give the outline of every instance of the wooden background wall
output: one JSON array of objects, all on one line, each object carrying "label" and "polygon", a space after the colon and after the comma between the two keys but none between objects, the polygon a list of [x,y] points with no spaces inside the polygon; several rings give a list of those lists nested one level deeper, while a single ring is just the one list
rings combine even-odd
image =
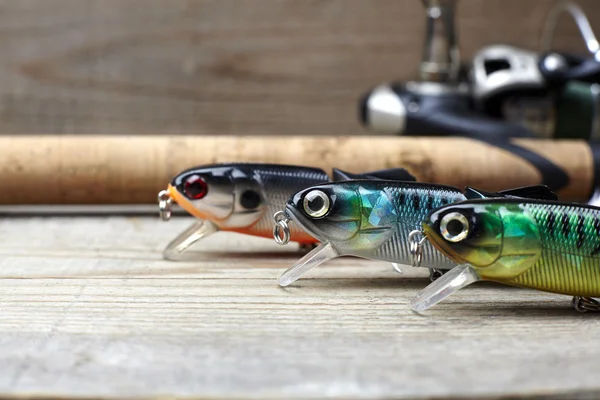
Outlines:
[{"label": "wooden background wall", "polygon": [[[355,134],[364,132],[356,120],[356,105],[359,95],[375,84],[393,79],[407,79],[413,76],[420,58],[424,26],[423,9],[419,0],[2,0],[0,4],[0,133],[101,133],[268,134]],[[482,45],[501,42],[537,49],[543,19],[554,0],[460,0],[458,15],[460,40],[464,57],[469,57]],[[557,46],[584,49],[573,24],[565,18],[557,39]],[[596,30],[600,33],[600,0],[580,0]]]}]

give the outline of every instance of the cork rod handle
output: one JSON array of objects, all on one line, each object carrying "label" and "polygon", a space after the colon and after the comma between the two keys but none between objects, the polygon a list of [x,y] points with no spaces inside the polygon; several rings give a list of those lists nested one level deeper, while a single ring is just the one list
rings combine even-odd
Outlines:
[{"label": "cork rod handle", "polygon": [[[405,167],[421,181],[447,184],[462,187],[469,185],[485,190],[498,190],[541,183],[541,174],[532,164],[508,151],[478,141],[456,138],[413,138],[364,136],[360,137],[279,137],[179,136],[42,136],[0,137],[0,204],[125,204],[154,203],[158,192],[179,172],[190,167],[221,162],[264,162],[321,167],[329,173],[333,166],[353,173],[395,167]],[[557,193],[565,200],[588,200],[594,178],[592,154],[587,143],[580,141],[521,140],[514,143],[540,154],[568,173],[569,183]]]}]

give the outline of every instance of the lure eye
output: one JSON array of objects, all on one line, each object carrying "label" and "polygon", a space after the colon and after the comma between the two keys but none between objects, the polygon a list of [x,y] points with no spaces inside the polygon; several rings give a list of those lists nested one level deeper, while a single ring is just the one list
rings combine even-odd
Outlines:
[{"label": "lure eye", "polygon": [[201,199],[206,196],[208,191],[208,187],[205,181],[201,177],[197,175],[193,175],[185,181],[183,190],[185,195],[190,199],[197,200]]},{"label": "lure eye", "polygon": [[469,232],[469,222],[466,217],[462,214],[457,212],[451,212],[443,217],[440,222],[440,232],[444,239],[450,242],[456,243],[461,241],[465,239]]},{"label": "lure eye", "polygon": [[323,192],[319,190],[314,190],[306,194],[304,198],[303,203],[304,210],[309,217],[318,218],[323,217],[329,211],[330,205],[330,201],[328,196]]}]

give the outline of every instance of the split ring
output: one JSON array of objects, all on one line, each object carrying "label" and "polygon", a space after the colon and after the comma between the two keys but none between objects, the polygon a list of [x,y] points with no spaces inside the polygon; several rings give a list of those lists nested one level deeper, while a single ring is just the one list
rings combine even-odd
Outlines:
[{"label": "split ring", "polygon": [[273,219],[275,223],[273,230],[273,236],[276,243],[280,245],[285,245],[289,243],[291,236],[290,229],[288,223],[290,220],[286,213],[283,211],[279,211],[273,215]]},{"label": "split ring", "polygon": [[409,233],[408,239],[409,241],[409,246],[410,252],[412,256],[412,267],[420,267],[422,260],[422,246],[426,239],[422,231],[418,230],[414,230]]},{"label": "split ring", "polygon": [[172,198],[167,190],[164,190],[159,193],[157,197],[159,208],[159,215],[163,221],[167,221],[171,218],[172,212]]}]

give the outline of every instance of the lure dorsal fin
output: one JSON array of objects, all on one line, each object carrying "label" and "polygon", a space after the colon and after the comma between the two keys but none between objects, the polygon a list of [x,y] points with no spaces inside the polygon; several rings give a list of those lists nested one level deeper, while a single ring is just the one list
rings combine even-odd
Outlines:
[{"label": "lure dorsal fin", "polygon": [[508,190],[500,191],[498,193],[505,196],[511,196],[524,198],[555,201],[558,200],[558,196],[550,190],[548,186],[544,185],[532,185]]},{"label": "lure dorsal fin", "polygon": [[361,174],[350,173],[333,167],[332,177],[333,181],[339,181],[363,179],[378,179],[383,180],[406,181],[414,182],[417,179],[404,168],[396,168],[374,171]]},{"label": "lure dorsal fin", "polygon": [[541,200],[549,200],[554,201],[558,200],[558,196],[545,185],[531,185],[533,186],[528,186],[500,191],[496,193],[481,190],[471,187],[466,187],[464,192],[467,199],[495,198],[502,197],[514,197]]},{"label": "lure dorsal fin", "polygon": [[392,169],[387,169],[370,172],[366,173],[366,175],[380,179],[385,180],[403,181],[407,181],[416,182],[417,181],[416,177],[407,170],[403,168],[390,168]]},{"label": "lure dorsal fin", "polygon": [[490,198],[497,197],[501,197],[499,194],[490,192],[483,191],[472,187],[466,187],[464,191],[465,196],[468,200],[477,199]]},{"label": "lure dorsal fin", "polygon": [[341,170],[336,168],[333,168],[332,173],[332,180],[335,181],[342,181],[358,179],[354,177],[359,175],[358,174],[354,174],[347,172]]}]

